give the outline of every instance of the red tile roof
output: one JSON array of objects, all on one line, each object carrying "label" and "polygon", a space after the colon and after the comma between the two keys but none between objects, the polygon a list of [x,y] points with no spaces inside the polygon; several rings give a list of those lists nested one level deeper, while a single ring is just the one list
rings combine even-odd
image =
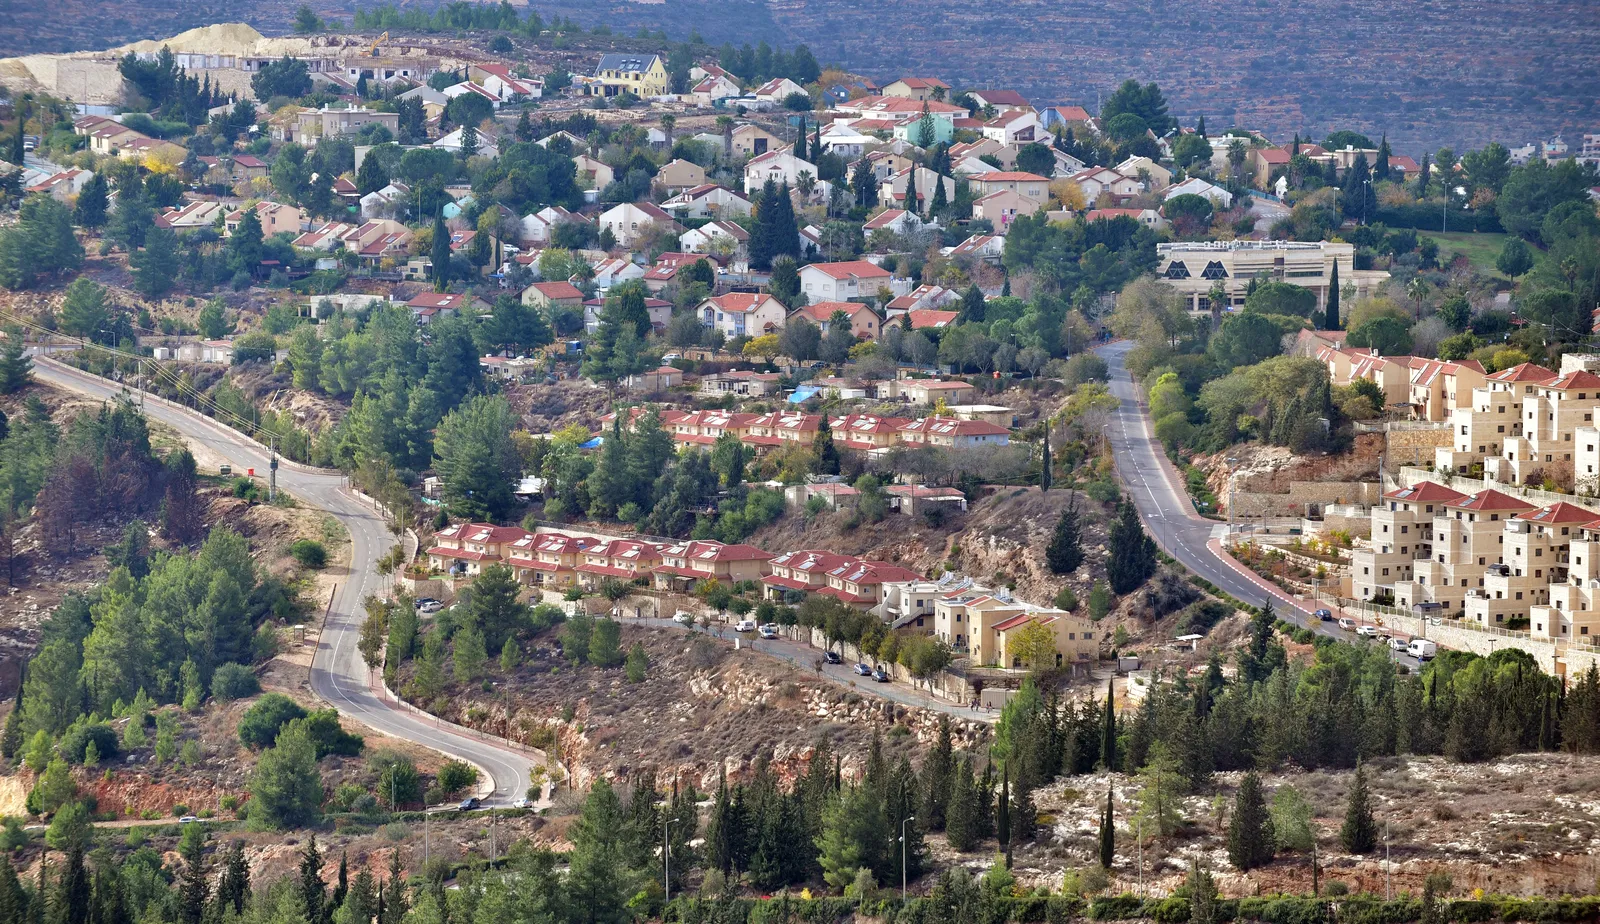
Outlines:
[{"label": "red tile roof", "polygon": [[1482,511],[1522,511],[1534,509],[1535,505],[1493,489],[1485,489],[1462,502],[1447,502],[1446,506],[1467,510]]},{"label": "red tile roof", "polygon": [[852,277],[861,278],[890,278],[891,272],[871,262],[858,260],[828,263],[814,263],[805,268],[819,271],[832,278],[843,279]]},{"label": "red tile roof", "polygon": [[1448,503],[1457,501],[1467,496],[1439,483],[1429,481],[1425,481],[1414,485],[1384,494],[1383,498],[1409,502],[1437,502]]},{"label": "red tile roof", "polygon": [[531,287],[550,299],[582,299],[583,293],[577,287],[565,281],[533,283]]},{"label": "red tile roof", "polygon": [[1518,365],[1499,371],[1488,377],[1489,381],[1500,382],[1546,382],[1556,378],[1557,374],[1549,369],[1530,362],[1525,362]]},{"label": "red tile roof", "polygon": [[1560,502],[1541,509],[1531,514],[1519,515],[1518,519],[1547,524],[1565,523],[1569,524],[1593,522],[1596,518],[1596,512],[1565,502]]}]

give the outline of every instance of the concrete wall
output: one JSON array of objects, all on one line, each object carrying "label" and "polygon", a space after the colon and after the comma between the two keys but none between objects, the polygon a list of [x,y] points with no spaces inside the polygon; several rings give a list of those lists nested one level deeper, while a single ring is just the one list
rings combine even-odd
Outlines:
[{"label": "concrete wall", "polygon": [[1354,505],[1369,506],[1377,502],[1380,494],[1377,483],[1340,481],[1328,482],[1314,482],[1296,481],[1291,483],[1288,493],[1231,492],[1235,515],[1256,517],[1263,516],[1288,516],[1304,514],[1311,505],[1321,508],[1329,505]]}]

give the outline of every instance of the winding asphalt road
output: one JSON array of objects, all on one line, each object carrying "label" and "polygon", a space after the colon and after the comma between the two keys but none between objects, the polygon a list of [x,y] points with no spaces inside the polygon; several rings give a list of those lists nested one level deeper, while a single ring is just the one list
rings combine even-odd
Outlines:
[{"label": "winding asphalt road", "polygon": [[[1360,638],[1312,615],[1313,608],[1282,593],[1235,564],[1219,546],[1227,537],[1227,525],[1198,515],[1184,487],[1178,481],[1159,441],[1154,438],[1145,402],[1125,367],[1125,356],[1134,344],[1121,340],[1098,348],[1096,352],[1106,360],[1110,373],[1110,391],[1122,402],[1106,426],[1116,468],[1148,531],[1164,551],[1193,572],[1239,600],[1259,606],[1269,597],[1278,617],[1319,634],[1349,642],[1357,642]],[[1416,660],[1402,654],[1394,659],[1415,669]]]},{"label": "winding asphalt road", "polygon": [[[486,779],[481,788],[485,805],[505,805],[524,797],[531,784],[530,766],[537,752],[524,752],[437,719],[414,712],[378,693],[369,682],[369,672],[357,648],[366,597],[385,588],[374,562],[394,544],[382,517],[350,488],[341,473],[280,460],[278,486],[306,504],[326,511],[346,527],[352,544],[349,579],[336,586],[313,659],[310,677],[312,692],[344,714],[381,733],[413,742],[475,765]],[[236,473],[252,468],[263,476],[268,470],[268,447],[191,409],[150,396],[145,405],[146,416],[176,430],[191,442],[230,461]],[[37,380],[103,400],[129,393],[123,385],[35,355],[34,375]]]}]

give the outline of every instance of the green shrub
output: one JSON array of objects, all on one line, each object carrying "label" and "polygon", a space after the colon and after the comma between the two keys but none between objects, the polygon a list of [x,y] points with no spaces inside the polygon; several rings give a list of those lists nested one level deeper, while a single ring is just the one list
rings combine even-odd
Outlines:
[{"label": "green shrub", "polygon": [[249,708],[241,719],[238,728],[239,738],[246,746],[256,750],[262,750],[274,744],[281,728],[291,720],[303,718],[307,715],[306,711],[287,696],[277,693],[268,693]]},{"label": "green shrub", "polygon": [[336,709],[329,708],[311,713],[305,717],[305,725],[315,749],[317,759],[331,755],[354,756],[360,753],[364,745],[364,740],[362,736],[346,732],[342,727]]},{"label": "green shrub", "polygon": [[327,553],[325,547],[319,542],[307,539],[301,539],[292,544],[290,551],[291,556],[303,567],[319,570],[325,567],[327,563]]},{"label": "green shrub", "polygon": [[248,665],[232,662],[221,664],[214,672],[211,683],[211,689],[213,696],[222,701],[234,701],[252,696],[260,692],[259,678]]},{"label": "green shrub", "polygon": [[71,763],[82,764],[89,745],[93,742],[97,757],[103,760],[119,754],[119,741],[116,733],[106,722],[91,722],[86,719],[80,719],[63,734],[58,746],[61,755]]}]

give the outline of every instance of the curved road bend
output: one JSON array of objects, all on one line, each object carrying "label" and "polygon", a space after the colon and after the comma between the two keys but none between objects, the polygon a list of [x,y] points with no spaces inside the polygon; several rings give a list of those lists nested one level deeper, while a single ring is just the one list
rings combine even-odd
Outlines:
[{"label": "curved road bend", "polygon": [[[384,588],[374,563],[393,544],[383,519],[349,489],[338,472],[304,466],[281,460],[278,475],[280,486],[309,505],[326,511],[346,527],[352,543],[349,578],[337,587],[313,659],[310,679],[313,692],[343,713],[381,733],[419,744],[478,766],[492,784],[492,792],[484,798],[486,804],[503,805],[524,797],[531,783],[530,764],[535,756],[482,738],[437,719],[423,717],[376,694],[369,684],[369,673],[357,647],[365,597]],[[237,471],[249,468],[266,473],[269,457],[265,446],[193,410],[152,398],[146,403],[145,414],[183,434],[186,439],[230,461]],[[38,380],[95,398],[111,398],[128,392],[122,385],[36,355],[33,373]]]},{"label": "curved road bend", "polygon": [[[1110,391],[1122,402],[1105,427],[1117,470],[1128,493],[1133,499],[1149,533],[1166,552],[1196,574],[1240,600],[1260,606],[1270,592],[1278,617],[1326,636],[1352,642],[1358,637],[1313,617],[1306,603],[1292,598],[1246,573],[1220,550],[1220,543],[1226,541],[1227,525],[1197,515],[1185,488],[1177,482],[1160,442],[1154,438],[1145,404],[1123,361],[1133,342],[1121,341],[1102,346],[1095,351],[1106,360],[1110,373]],[[1417,661],[1401,654],[1395,660],[1416,669]]]}]

